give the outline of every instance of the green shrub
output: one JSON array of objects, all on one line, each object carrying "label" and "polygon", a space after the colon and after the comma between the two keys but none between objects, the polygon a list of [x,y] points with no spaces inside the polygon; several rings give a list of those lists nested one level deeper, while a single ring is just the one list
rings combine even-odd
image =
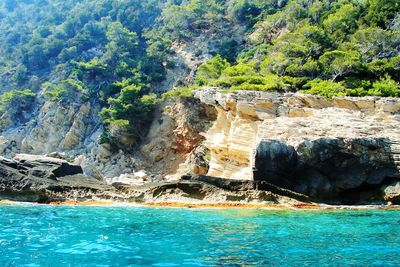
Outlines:
[{"label": "green shrub", "polygon": [[207,85],[212,81],[213,81],[219,78],[224,70],[230,66],[230,65],[227,60],[223,59],[220,55],[218,55],[213,58],[200,65],[196,73],[195,83],[200,86]]},{"label": "green shrub", "polygon": [[397,56],[389,58],[383,58],[374,60],[365,64],[364,65],[365,69],[372,75],[377,75],[381,76],[387,73],[390,73],[393,77],[393,75],[398,77],[400,68],[400,55],[397,55]]},{"label": "green shrub", "polygon": [[400,84],[392,79],[389,75],[385,75],[385,77],[383,77],[379,80],[374,82],[372,87],[368,92],[369,95],[379,96],[388,97],[399,97],[400,95]]},{"label": "green shrub", "polygon": [[255,64],[251,62],[249,63],[245,63],[241,62],[236,65],[232,66],[229,66],[223,70],[221,74],[221,78],[230,77],[242,76],[249,75],[256,75],[257,73],[255,69]]},{"label": "green shrub", "polygon": [[87,91],[84,84],[81,82],[77,80],[71,79],[67,79],[57,83],[53,83],[47,82],[41,85],[44,89],[44,95],[50,100],[56,102],[56,101],[65,100],[74,100],[74,96],[76,96],[78,92],[81,95],[86,93]]},{"label": "green shrub", "polygon": [[257,5],[251,1],[245,0],[240,0],[238,1],[234,1],[229,13],[231,17],[236,19],[241,22],[248,22],[246,21],[253,22],[251,21],[260,14],[262,10],[261,8],[257,7]]},{"label": "green shrub", "polygon": [[142,86],[131,84],[123,87],[118,97],[114,98],[109,98],[109,108],[103,108],[100,114],[101,117],[106,124],[116,125],[123,128],[131,135],[135,138],[142,137],[146,129],[146,126],[151,122],[151,112],[154,106],[159,100],[155,94],[145,94]]},{"label": "green shrub", "polygon": [[166,99],[180,97],[189,97],[193,96],[193,92],[201,87],[194,85],[193,86],[183,87],[179,87],[173,90],[169,91],[166,92],[162,94],[162,99]]},{"label": "green shrub", "polygon": [[283,76],[281,79],[284,86],[286,86],[292,89],[297,91],[297,90],[307,83],[307,78],[303,77],[299,77]]},{"label": "green shrub", "polygon": [[279,76],[273,74],[269,74],[265,76],[258,74],[251,75],[246,75],[229,77],[225,77],[216,81],[211,85],[226,88],[232,90],[244,90],[265,91],[277,91],[283,88],[284,86]]},{"label": "green shrub", "polygon": [[28,107],[34,102],[36,95],[33,91],[26,89],[24,90],[11,90],[1,95],[0,96],[0,112],[2,112],[6,111],[10,107],[14,108],[18,107],[18,109],[23,109]]},{"label": "green shrub", "polygon": [[106,64],[102,62],[97,58],[95,58],[88,62],[74,62],[76,67],[75,71],[73,72],[79,75],[77,76],[81,76],[83,79],[90,80],[94,80],[98,77],[102,78],[107,76],[109,70],[107,64]]},{"label": "green shrub", "polygon": [[342,83],[334,82],[330,80],[325,80],[315,79],[305,84],[303,88],[307,89],[306,90],[302,90],[301,92],[309,94],[320,95],[330,98],[334,97],[335,96],[346,96],[347,94],[346,92],[346,88]]}]

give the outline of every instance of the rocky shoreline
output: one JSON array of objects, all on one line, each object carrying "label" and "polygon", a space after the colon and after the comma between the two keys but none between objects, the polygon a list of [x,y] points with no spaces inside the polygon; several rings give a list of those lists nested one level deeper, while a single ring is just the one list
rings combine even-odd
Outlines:
[{"label": "rocky shoreline", "polygon": [[[200,175],[187,175],[176,181],[166,182],[154,182],[136,186],[119,183],[108,184],[89,176],[84,175],[81,168],[64,160],[49,157],[28,155],[18,155],[12,159],[0,158],[0,200],[49,204],[100,205],[117,204],[138,204],[147,206],[184,207],[233,207],[288,208],[313,209],[337,208],[337,206],[322,206],[316,201],[308,196],[262,181],[238,180],[226,179]],[[372,208],[382,208],[385,203],[383,194],[381,200]]]},{"label": "rocky shoreline", "polygon": [[[45,203],[73,201],[104,201],[132,203],[196,203],[200,205],[210,203],[240,205],[309,205],[315,203],[325,203],[331,205],[395,205],[400,203],[400,100],[396,98],[364,97],[335,97],[331,99],[318,96],[299,94],[286,94],[248,91],[222,92],[217,88],[203,88],[190,97],[165,100],[156,108],[147,136],[132,150],[113,147],[107,143],[100,143],[101,129],[96,113],[86,106],[70,112],[67,122],[60,119],[65,112],[46,105],[26,123],[3,125],[0,137],[0,160],[0,199]],[[75,133],[76,146],[69,148],[64,145]],[[120,141],[126,140],[127,136],[121,136]]]},{"label": "rocky shoreline", "polygon": [[49,203],[53,202],[97,200],[106,200],[124,202],[149,203],[160,202],[216,202],[236,202],[274,204],[285,202],[310,202],[306,196],[262,182],[250,181],[242,181],[216,178],[204,176],[184,176],[180,181],[149,183],[143,185],[133,186],[120,183],[107,184],[92,177],[84,175],[82,170],[79,166],[71,164],[64,160],[47,157],[28,155],[19,155],[12,159],[0,158],[0,199],[27,202]]}]

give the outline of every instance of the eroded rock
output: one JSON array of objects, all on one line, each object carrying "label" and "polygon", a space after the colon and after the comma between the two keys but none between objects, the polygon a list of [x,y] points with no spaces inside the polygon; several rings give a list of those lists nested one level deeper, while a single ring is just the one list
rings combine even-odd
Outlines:
[{"label": "eroded rock", "polygon": [[47,157],[28,155],[19,155],[13,159],[7,159],[0,156],[0,198],[20,201],[37,202],[46,203],[52,201],[71,199],[83,200],[92,199],[109,199],[116,196],[116,189],[100,181],[82,174],[82,169],[78,166],[70,164],[63,160]]},{"label": "eroded rock", "polygon": [[217,88],[203,88],[195,93],[196,97],[206,104],[214,106],[218,112],[218,117],[212,128],[205,133],[205,145],[211,152],[208,175],[232,179],[263,179],[277,185],[309,195],[320,200],[346,198],[356,200],[367,196],[366,192],[375,192],[369,195],[383,200],[378,188],[400,176],[400,116],[400,98],[362,97],[335,97],[331,100],[321,96],[292,93],[285,94],[248,91],[239,91],[224,93]]},{"label": "eroded rock", "polygon": [[387,186],[384,186],[382,189],[384,197],[384,200],[393,204],[395,204],[400,205],[400,182],[395,182]]}]

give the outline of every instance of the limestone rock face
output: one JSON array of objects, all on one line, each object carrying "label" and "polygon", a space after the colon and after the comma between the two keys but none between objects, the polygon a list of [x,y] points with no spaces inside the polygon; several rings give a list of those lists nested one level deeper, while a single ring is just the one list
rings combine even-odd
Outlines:
[{"label": "limestone rock face", "polygon": [[[20,153],[51,155],[80,166],[84,174],[97,179],[137,185],[162,180],[176,181],[186,174],[205,175],[233,180],[262,181],[321,200],[339,199],[344,196],[357,198],[379,189],[381,199],[393,202],[397,197],[392,184],[399,180],[400,162],[400,99],[394,98],[364,97],[360,98],[340,97],[330,99],[319,96],[300,94],[286,94],[246,91],[223,93],[216,88],[204,88],[195,93],[195,98],[170,99],[161,103],[155,112],[153,121],[144,142],[129,152],[98,142],[102,132],[102,123],[98,115],[100,108],[99,104],[90,102],[72,103],[40,102],[30,116],[17,123],[7,124],[4,116],[4,128],[0,128],[0,154],[11,158]],[[146,172],[145,178],[134,176],[140,169]],[[52,179],[49,175],[42,173],[40,175]]]},{"label": "limestone rock face", "polygon": [[82,104],[81,106],[67,105],[63,106],[53,102],[45,102],[39,111],[38,116],[35,120],[31,127],[25,129],[27,132],[21,143],[21,150],[36,154],[44,154],[60,150],[70,150],[76,148],[80,145],[82,140],[86,135],[86,131],[90,131],[93,124],[87,123],[89,119],[89,114],[91,107],[89,103]]},{"label": "limestone rock face", "polygon": [[[85,174],[101,180],[132,174],[136,171],[144,169],[149,173],[155,175],[174,175],[177,179],[188,168],[183,168],[179,171],[179,165],[185,162],[188,156],[205,138],[200,134],[210,127],[211,121],[215,120],[215,108],[202,104],[199,100],[192,98],[182,98],[163,102],[154,114],[154,119],[144,143],[133,145],[127,135],[120,134],[119,143],[124,144],[124,148],[114,147],[106,143],[100,144],[99,142],[103,129],[102,121],[99,117],[100,105],[94,101],[86,102],[77,101],[73,103],[66,101],[55,102],[47,101],[38,101],[37,105],[29,118],[20,122],[11,122],[6,125],[6,116],[3,117],[4,127],[0,129],[0,154],[10,158],[20,153],[43,155],[58,155],[81,166]],[[111,127],[111,131],[119,131],[115,127]],[[199,170],[200,174],[205,170]]]},{"label": "limestone rock face", "polygon": [[400,176],[400,98],[358,97],[337,97],[330,99],[319,96],[300,94],[287,94],[247,91],[238,91],[231,93],[222,93],[216,88],[205,88],[196,92],[194,96],[204,103],[215,106],[218,116],[212,128],[205,133],[205,146],[212,151],[208,175],[232,179],[262,179],[287,188],[323,199],[342,194],[351,194],[352,190],[365,189],[370,186],[378,188],[389,180]]},{"label": "limestone rock face", "polygon": [[25,153],[41,155],[50,154],[58,154],[62,153],[64,158],[71,160],[75,159],[76,164],[82,165],[85,174],[101,179],[120,175],[121,173],[133,171],[132,162],[129,156],[119,151],[113,151],[110,146],[105,145],[101,145],[98,141],[102,132],[102,122],[98,115],[100,108],[99,103],[86,102],[78,103],[44,101],[38,104],[37,109],[33,111],[30,118],[24,123],[14,123],[0,129],[0,154],[8,157],[12,157],[19,153]]},{"label": "limestone rock face", "polygon": [[208,175],[212,176],[235,179],[243,179],[252,180],[252,165],[251,161],[253,153],[253,149],[257,136],[259,124],[255,121],[248,118],[244,118],[233,111],[227,111],[217,106],[218,115],[217,119],[213,126],[205,135],[206,139],[205,144],[211,152],[211,157]]}]

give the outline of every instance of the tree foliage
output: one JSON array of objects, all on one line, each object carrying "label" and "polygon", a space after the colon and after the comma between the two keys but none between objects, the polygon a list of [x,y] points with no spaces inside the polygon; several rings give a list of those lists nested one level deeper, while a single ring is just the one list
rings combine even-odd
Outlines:
[{"label": "tree foliage", "polygon": [[0,96],[0,112],[4,112],[11,108],[18,111],[19,112],[23,112],[24,110],[28,110],[30,106],[31,106],[35,99],[36,95],[34,92],[28,89],[20,90],[13,89],[1,95]]},{"label": "tree foliage", "polygon": [[[328,97],[348,95],[357,96],[369,95],[386,96],[396,96],[399,89],[400,71],[400,24],[399,5],[398,1],[390,1],[372,0],[366,1],[346,0],[340,1],[318,0],[295,1],[291,0],[266,11],[261,11],[257,21],[250,32],[248,45],[238,57],[236,63],[228,67],[216,77],[215,72],[211,69],[206,68],[213,60],[208,61],[199,67],[197,77],[204,84],[212,86],[220,86],[233,89],[292,91],[302,90],[307,93],[320,94]],[[237,1],[234,7],[242,7],[249,6],[245,1]],[[202,79],[208,75],[213,79]]]},{"label": "tree foliage", "polygon": [[[173,60],[182,56],[178,51],[193,52],[191,46],[202,46],[203,55],[192,53],[193,62],[200,60],[193,82],[194,86],[184,87],[163,95],[167,97],[177,95],[188,96],[196,86],[218,86],[233,90],[257,90],[291,92],[300,91],[328,96],[343,95],[361,96],[365,95],[398,96],[400,73],[400,3],[396,0],[235,0],[231,1],[211,0],[119,0],[51,0],[5,0],[0,5],[0,86],[3,107],[14,101],[21,101],[23,106],[34,98],[26,90],[48,100],[69,103],[93,101],[103,106],[102,116],[107,126],[118,125],[139,136],[143,133],[156,99],[154,93],[161,94],[160,89],[167,73],[172,74],[175,67],[182,67],[182,60]],[[238,37],[238,32],[243,32],[245,36]]]}]

